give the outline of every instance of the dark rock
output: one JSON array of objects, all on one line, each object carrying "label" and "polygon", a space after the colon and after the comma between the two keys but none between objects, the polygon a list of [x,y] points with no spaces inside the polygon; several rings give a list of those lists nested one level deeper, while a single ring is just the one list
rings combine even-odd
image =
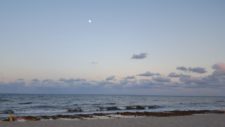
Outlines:
[{"label": "dark rock", "polygon": [[120,110],[118,107],[114,106],[113,107],[109,107],[105,108],[108,110],[106,111],[111,111]]},{"label": "dark rock", "polygon": [[105,116],[107,114],[105,113],[95,113],[92,115],[97,116]]},{"label": "dark rock", "polygon": [[76,116],[79,116],[77,117],[84,118],[93,118],[93,115],[87,114],[81,114]]},{"label": "dark rock", "polygon": [[38,121],[42,118],[39,117],[31,116],[26,116],[22,117],[22,118],[28,121]]},{"label": "dark rock", "polygon": [[41,119],[52,119],[53,116],[40,116]]},{"label": "dark rock", "polygon": [[161,106],[155,105],[150,105],[152,106],[147,106],[149,110],[150,109],[154,109],[161,108]]},{"label": "dark rock", "polygon": [[63,118],[74,119],[79,119],[88,118],[92,118],[92,115],[88,114],[81,114],[77,115],[59,115],[53,116],[50,118],[55,119]]},{"label": "dark rock", "polygon": [[145,106],[136,106],[136,109],[139,110],[144,110],[145,108]]},{"label": "dark rock", "polygon": [[113,106],[111,107],[99,107],[99,110],[96,111],[111,111],[122,110],[118,108],[119,107]]},{"label": "dark rock", "polygon": [[117,114],[121,115],[130,116],[151,116],[162,117],[177,116],[183,116],[196,114],[200,114],[211,113],[224,114],[225,112],[223,111],[211,110],[213,111],[209,110],[200,110],[198,111],[191,110],[187,111],[178,111],[162,112],[118,112]]},{"label": "dark rock", "polygon": [[[17,117],[17,118],[12,115],[11,120],[10,118],[2,119],[2,121],[15,121],[17,119],[21,118],[28,121],[37,121],[41,119],[57,119],[62,118],[75,119],[79,119],[81,120],[87,118],[93,118],[95,116],[106,116],[110,117],[109,115],[113,114],[117,114],[127,116],[152,116],[161,117],[178,116],[182,116],[196,114],[214,113],[221,114],[225,114],[225,111],[215,110],[190,110],[188,111],[177,111],[159,112],[126,112],[108,113],[101,113],[87,114],[83,114],[67,115],[63,115],[45,116],[27,116]],[[136,105],[135,109],[144,109],[142,108],[147,106],[141,106],[141,108],[137,106]]]}]

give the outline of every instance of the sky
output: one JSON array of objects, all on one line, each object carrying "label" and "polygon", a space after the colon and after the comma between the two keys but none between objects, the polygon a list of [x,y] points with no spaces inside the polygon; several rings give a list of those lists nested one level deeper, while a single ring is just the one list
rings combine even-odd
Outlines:
[{"label": "sky", "polygon": [[225,0],[219,0],[148,0],[75,0],[41,0],[37,1],[31,0],[0,0],[0,93],[42,93],[107,94],[132,94],[177,95],[188,95],[225,96],[225,35]]}]

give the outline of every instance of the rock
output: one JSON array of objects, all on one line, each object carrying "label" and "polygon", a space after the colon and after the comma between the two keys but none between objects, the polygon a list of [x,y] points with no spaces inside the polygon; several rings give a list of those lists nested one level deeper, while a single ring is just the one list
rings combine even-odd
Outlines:
[{"label": "rock", "polygon": [[24,120],[31,121],[39,121],[41,119],[39,117],[31,116],[26,116],[22,117]]},{"label": "rock", "polygon": [[147,109],[156,109],[162,107],[157,105],[152,105],[147,107],[149,108]]},{"label": "rock", "polygon": [[94,116],[105,116],[107,114],[105,113],[93,113]]},{"label": "rock", "polygon": [[144,110],[145,108],[145,106],[136,106],[136,109],[139,110]]},{"label": "rock", "polygon": [[41,119],[53,119],[52,116],[40,116]]},{"label": "rock", "polygon": [[200,110],[198,111],[190,110],[188,111],[178,111],[162,112],[118,112],[117,114],[121,115],[130,116],[151,116],[162,117],[177,116],[183,116],[197,114],[212,113],[222,114],[225,112],[221,111],[213,110],[214,111],[208,110]]},{"label": "rock", "polygon": [[107,107],[106,109],[107,111],[111,111],[120,110],[118,107],[114,106],[112,107]]},{"label": "rock", "polygon": [[120,110],[118,107],[114,106],[110,107],[99,107],[99,110],[96,111],[113,111]]}]

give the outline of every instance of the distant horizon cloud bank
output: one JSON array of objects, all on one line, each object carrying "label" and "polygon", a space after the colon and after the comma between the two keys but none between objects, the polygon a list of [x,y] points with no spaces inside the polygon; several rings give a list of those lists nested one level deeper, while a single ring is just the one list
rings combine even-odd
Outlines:
[{"label": "distant horizon cloud bank", "polygon": [[[174,90],[186,90],[190,91],[201,90],[204,94],[208,94],[203,91],[208,90],[216,91],[225,90],[225,63],[218,63],[213,65],[212,66],[213,72],[209,74],[203,75],[208,71],[202,67],[185,67],[181,66],[176,68],[179,72],[172,72],[167,75],[165,75],[148,71],[140,74],[126,76],[122,78],[118,78],[114,75],[109,76],[104,79],[106,80],[91,80],[79,78],[74,78],[66,79],[68,78],[63,78],[56,80],[46,79],[44,80],[34,79],[30,81],[26,81],[23,79],[19,79],[12,82],[0,82],[0,93],[106,93],[130,93],[140,94],[144,94],[138,90],[144,90],[146,95],[152,91],[160,93],[165,90],[169,93],[173,93]],[[193,72],[198,74],[194,76],[189,73],[186,73],[186,71]],[[222,93],[217,93],[220,94],[225,95],[223,91]],[[192,92],[189,93],[192,94]]]}]

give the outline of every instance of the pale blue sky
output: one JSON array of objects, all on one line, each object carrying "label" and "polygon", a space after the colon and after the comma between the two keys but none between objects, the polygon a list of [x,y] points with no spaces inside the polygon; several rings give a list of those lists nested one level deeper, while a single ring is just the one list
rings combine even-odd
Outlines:
[{"label": "pale blue sky", "polygon": [[[212,72],[211,66],[217,63],[221,63],[225,62],[225,0],[169,0],[171,1],[163,0],[110,0],[41,0],[37,1],[29,0],[0,0],[0,75],[2,82],[13,81],[19,78],[27,80],[38,79],[80,78],[91,80],[102,80],[109,76],[114,75],[120,78],[131,75],[134,75],[148,71],[160,73],[164,76],[175,70],[177,66],[196,67],[203,67],[207,69],[208,73]],[[131,59],[133,54],[147,53],[146,59]],[[87,22],[91,19],[92,23]]]}]

